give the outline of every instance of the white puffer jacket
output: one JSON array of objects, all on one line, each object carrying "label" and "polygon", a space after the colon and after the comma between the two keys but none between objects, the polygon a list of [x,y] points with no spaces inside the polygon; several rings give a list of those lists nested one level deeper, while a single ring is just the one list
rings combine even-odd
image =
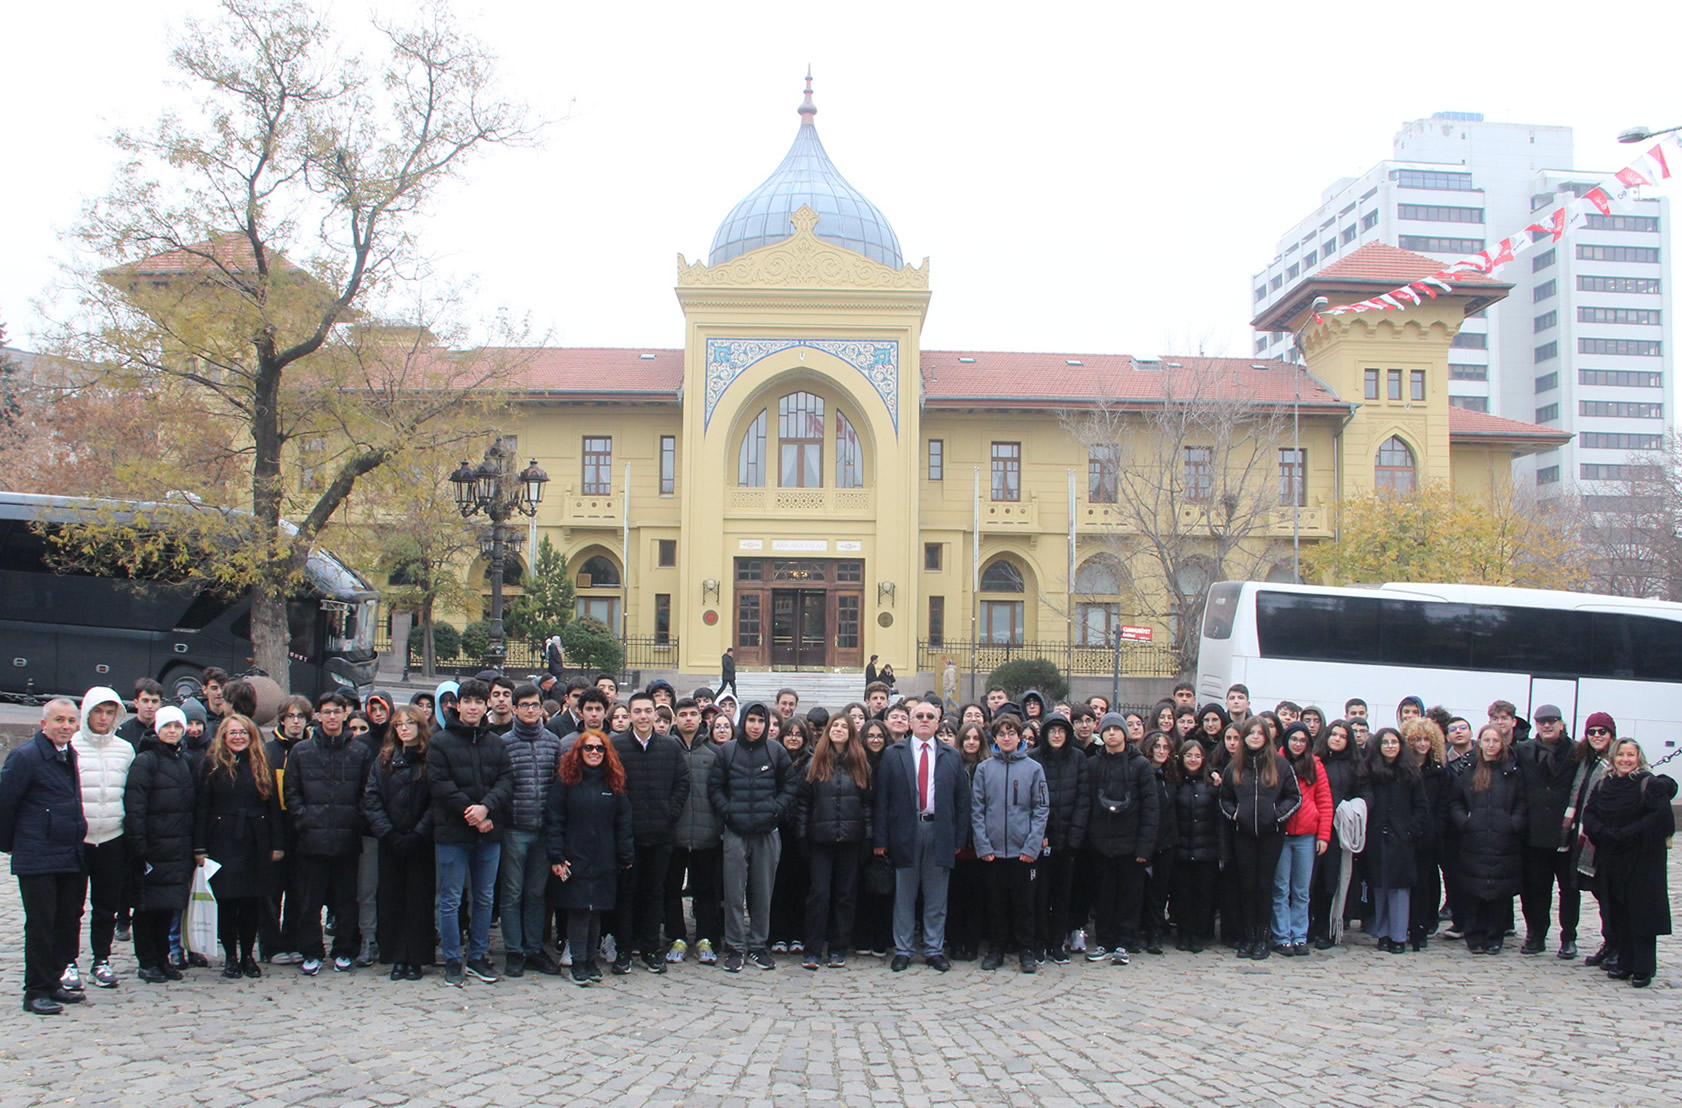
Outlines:
[{"label": "white puffer jacket", "polygon": [[135,747],[115,735],[114,725],[111,734],[95,734],[88,727],[89,712],[100,703],[115,702],[121,715],[122,700],[115,691],[107,687],[94,687],[85,694],[81,707],[81,728],[71,740],[77,756],[84,811],[88,827],[85,842],[96,846],[121,837],[124,826],[124,793],[129,770],[135,756]]}]

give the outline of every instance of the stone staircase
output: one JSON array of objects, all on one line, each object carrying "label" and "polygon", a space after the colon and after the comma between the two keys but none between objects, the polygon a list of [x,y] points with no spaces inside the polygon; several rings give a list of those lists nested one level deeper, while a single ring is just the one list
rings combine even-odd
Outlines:
[{"label": "stone staircase", "polygon": [[824,672],[737,671],[738,696],[743,704],[758,699],[770,705],[779,689],[792,688],[799,694],[801,710],[818,705],[833,711],[854,700],[862,700],[864,684],[861,672],[830,673]]}]

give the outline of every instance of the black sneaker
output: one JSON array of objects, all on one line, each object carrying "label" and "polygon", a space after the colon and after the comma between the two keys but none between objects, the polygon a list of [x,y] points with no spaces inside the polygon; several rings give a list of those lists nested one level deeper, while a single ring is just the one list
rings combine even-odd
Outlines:
[{"label": "black sneaker", "polygon": [[1026,974],[1033,974],[1037,972],[1037,962],[1034,956],[1027,951],[1023,951],[1020,955],[1019,962],[1020,972]]},{"label": "black sneaker", "polygon": [[642,955],[642,963],[647,971],[653,974],[664,975],[667,971],[667,966],[663,956],[659,952]]},{"label": "black sneaker", "polygon": [[831,968],[842,968],[846,966],[847,957],[845,952],[832,950],[828,956],[827,966]]},{"label": "black sneaker", "polygon": [[1066,948],[1060,944],[1046,948],[1046,960],[1056,965],[1068,965],[1071,960]]},{"label": "black sneaker", "polygon": [[749,956],[749,960],[756,968],[766,971],[775,970],[776,963],[768,951],[761,949],[755,951]]},{"label": "black sneaker", "polygon": [[462,962],[458,960],[450,960],[445,963],[444,981],[446,985],[460,988],[464,987],[465,981]]},{"label": "black sneaker", "polygon": [[729,973],[739,973],[744,968],[745,960],[743,955],[739,952],[732,951],[727,954],[722,968]]},{"label": "black sneaker", "polygon": [[628,954],[621,958],[616,958],[611,965],[612,974],[621,976],[630,974],[633,964],[632,959]]},{"label": "black sneaker", "polygon": [[562,969],[550,955],[545,951],[540,950],[537,954],[525,956],[524,966],[537,973],[550,976],[557,976],[562,973]]},{"label": "black sneaker", "polygon": [[486,983],[493,983],[500,979],[488,957],[481,957],[467,960],[465,964],[466,972]]},{"label": "black sneaker", "polygon": [[588,987],[592,982],[587,966],[582,963],[575,962],[570,969],[571,977],[574,984],[581,987]]},{"label": "black sneaker", "polygon": [[592,982],[599,982],[603,980],[603,974],[598,964],[593,958],[586,962],[587,969]]}]

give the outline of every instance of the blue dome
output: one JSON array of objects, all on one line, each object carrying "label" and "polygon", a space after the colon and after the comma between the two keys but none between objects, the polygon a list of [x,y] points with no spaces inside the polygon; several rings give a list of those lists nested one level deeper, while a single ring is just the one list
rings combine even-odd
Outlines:
[{"label": "blue dome", "polygon": [[763,246],[786,240],[794,233],[790,218],[803,205],[809,205],[819,216],[815,231],[817,237],[897,269],[903,265],[898,239],[885,216],[841,175],[825,152],[812,119],[816,113],[808,75],[804,102],[799,110],[801,123],[792,147],[776,170],[761,184],[736,205],[719,226],[710,249],[708,265],[716,265]]}]

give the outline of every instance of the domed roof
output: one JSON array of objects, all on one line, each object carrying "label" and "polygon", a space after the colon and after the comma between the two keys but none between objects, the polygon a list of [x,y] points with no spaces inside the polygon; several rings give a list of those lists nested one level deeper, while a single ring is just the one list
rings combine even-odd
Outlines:
[{"label": "domed roof", "polygon": [[820,216],[814,233],[820,238],[897,269],[903,265],[898,239],[884,214],[840,174],[824,150],[813,121],[816,111],[812,99],[811,78],[808,74],[798,133],[785,158],[772,174],[733,208],[716,231],[707,262],[714,266],[752,250],[789,238],[794,233],[790,217],[803,205],[809,205]]}]

